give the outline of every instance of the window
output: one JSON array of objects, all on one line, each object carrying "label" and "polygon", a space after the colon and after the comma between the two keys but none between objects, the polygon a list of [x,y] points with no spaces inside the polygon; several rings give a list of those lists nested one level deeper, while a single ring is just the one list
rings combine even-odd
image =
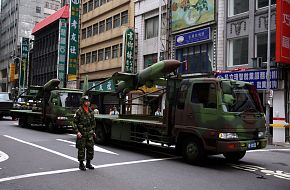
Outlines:
[{"label": "window", "polygon": [[106,21],[106,31],[113,29],[112,28],[112,18],[108,18]]},{"label": "window", "polygon": [[182,84],[178,92],[177,97],[177,108],[180,109],[184,109],[185,103],[186,98],[188,90],[188,85],[186,84]]},{"label": "window", "polygon": [[94,0],[94,8],[96,8],[100,6],[100,4],[99,6],[100,0]]},{"label": "window", "polygon": [[158,16],[145,20],[145,39],[148,39],[153,38],[158,36],[158,25],[159,27],[158,22],[159,22],[158,20]]},{"label": "window", "polygon": [[[269,3],[268,4],[268,0],[257,0],[257,8],[259,9],[260,8],[267,7]],[[274,5],[272,4],[276,4],[276,0],[271,0],[271,4]]]},{"label": "window", "polygon": [[100,0],[100,6],[101,6],[106,3],[106,0]]},{"label": "window", "polygon": [[118,52],[119,48],[118,45],[114,45],[112,48],[112,58],[117,58],[118,56]]},{"label": "window", "polygon": [[228,45],[228,65],[230,66],[234,66],[248,64],[248,37],[244,37],[244,38],[233,39],[229,40]]},{"label": "window", "polygon": [[105,60],[111,59],[111,47],[107,47],[109,48],[105,48]]},{"label": "window", "polygon": [[144,68],[146,68],[154,64],[155,63],[157,63],[158,58],[157,60],[158,54],[157,53],[155,54],[145,55],[144,58]]},{"label": "window", "polygon": [[191,102],[194,103],[198,104],[202,104],[204,108],[217,108],[217,98],[216,85],[213,83],[196,83],[198,84],[194,84],[192,90]]},{"label": "window", "polygon": [[92,54],[92,63],[97,62],[97,51],[93,51]]},{"label": "window", "polygon": [[103,61],[104,57],[104,49],[100,49],[99,51],[98,49],[98,61]]},{"label": "window", "polygon": [[249,10],[249,0],[228,0],[228,14],[229,12],[228,16],[233,16],[241,13],[248,12]]},{"label": "window", "polygon": [[47,1],[45,4],[45,8],[49,8],[49,3]]},{"label": "window", "polygon": [[84,29],[82,29],[82,39],[86,39],[86,28]]},{"label": "window", "polygon": [[116,15],[113,17],[114,19],[113,27],[115,28],[120,26],[120,14]]},{"label": "window", "polygon": [[87,3],[84,3],[83,6],[83,14],[86,14],[88,12],[87,9]]},{"label": "window", "polygon": [[89,26],[87,29],[87,38],[91,37],[92,35],[92,26]]},{"label": "window", "polygon": [[86,64],[92,63],[91,62],[91,52],[87,53],[86,54]]},{"label": "window", "polygon": [[36,7],[36,13],[41,13],[41,7],[37,6]]},{"label": "window", "polygon": [[121,13],[121,25],[123,25],[127,23],[128,23],[128,11],[125,11]]},{"label": "window", "polygon": [[[257,40],[256,44],[257,44],[256,50],[257,54],[257,57],[262,57],[262,61],[265,62],[267,61],[267,40],[268,36],[267,33],[262,33],[264,34],[257,34]],[[275,48],[276,42],[275,44],[276,38],[276,36],[274,32],[271,33],[270,54],[270,58],[274,58],[275,56]]]},{"label": "window", "polygon": [[88,12],[93,10],[93,6],[94,8],[93,4],[93,0],[90,0],[88,3]]},{"label": "window", "polygon": [[93,25],[93,35],[97,35],[98,33],[98,23],[97,23]]},{"label": "window", "polygon": [[85,54],[82,54],[81,57],[81,63],[82,65],[85,64]]},{"label": "window", "polygon": [[101,33],[105,31],[105,21],[101,21],[99,24],[99,33]]}]

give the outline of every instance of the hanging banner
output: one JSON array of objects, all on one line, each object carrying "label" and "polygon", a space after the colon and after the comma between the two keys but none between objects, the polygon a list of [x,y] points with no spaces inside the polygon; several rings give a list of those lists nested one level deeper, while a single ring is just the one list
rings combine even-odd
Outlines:
[{"label": "hanging banner", "polygon": [[67,39],[66,41],[67,33],[67,23],[66,19],[60,19],[59,22],[59,34],[58,47],[58,51],[57,72],[57,77],[60,81],[60,87],[64,87],[65,75],[66,54],[66,45]]},{"label": "hanging banner", "polygon": [[290,0],[277,0],[276,9],[276,62],[284,64],[290,64]]},{"label": "hanging banner", "polygon": [[13,64],[10,64],[10,71],[9,72],[10,80],[12,83],[15,79],[15,67],[16,69],[15,63],[11,63]]},{"label": "hanging banner", "polygon": [[123,37],[123,58],[122,71],[128,73],[133,73],[134,60],[134,56],[135,54],[134,50],[135,42],[134,44],[135,38],[135,33],[133,29],[129,28],[124,32]]},{"label": "hanging banner", "polygon": [[29,44],[29,38],[27,38],[23,37],[22,40],[21,47],[21,51],[20,72],[19,87],[23,89],[24,89],[26,85],[27,75],[26,75],[28,60]]},{"label": "hanging banner", "polygon": [[78,46],[79,30],[79,10],[80,4],[79,0],[71,0],[70,3],[70,9],[69,28],[69,35],[68,54],[68,63],[67,67],[68,81],[73,81],[77,79],[77,74],[78,56],[78,52],[79,44]]}]

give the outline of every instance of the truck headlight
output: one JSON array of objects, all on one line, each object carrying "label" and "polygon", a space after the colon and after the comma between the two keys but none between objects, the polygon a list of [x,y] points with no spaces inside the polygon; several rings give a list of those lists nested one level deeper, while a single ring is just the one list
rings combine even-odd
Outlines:
[{"label": "truck headlight", "polygon": [[65,117],[57,117],[58,120],[67,120],[69,118]]},{"label": "truck headlight", "polygon": [[235,133],[219,133],[219,138],[222,139],[238,139],[238,135]]},{"label": "truck headlight", "polygon": [[265,134],[264,132],[258,132],[258,138],[262,138],[266,135]]}]

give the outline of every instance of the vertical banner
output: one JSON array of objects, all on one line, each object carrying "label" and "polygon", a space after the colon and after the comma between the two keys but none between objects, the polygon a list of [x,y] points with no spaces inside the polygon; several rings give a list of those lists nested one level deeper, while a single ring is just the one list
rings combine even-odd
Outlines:
[{"label": "vertical banner", "polygon": [[67,42],[66,38],[67,34],[67,23],[66,19],[60,19],[59,22],[59,33],[58,48],[58,52],[57,69],[57,77],[60,81],[60,87],[64,87],[65,76],[65,72],[66,54],[66,46]]},{"label": "vertical banner", "polygon": [[277,0],[276,9],[276,62],[280,63],[289,64],[290,64],[290,0]]},{"label": "vertical banner", "polygon": [[133,29],[129,28],[124,32],[123,39],[123,58],[122,71],[128,73],[133,73],[134,59],[135,51],[134,53],[135,39],[135,33]]},{"label": "vertical banner", "polygon": [[79,34],[79,15],[80,1],[78,0],[70,0],[70,9],[69,28],[69,36],[68,55],[68,63],[67,67],[68,81],[76,81],[77,77],[78,54],[78,50],[79,46],[78,42]]},{"label": "vertical banner", "polygon": [[10,70],[9,74],[10,80],[11,82],[15,81],[15,67],[16,69],[15,63],[11,63],[13,64],[10,64]]},{"label": "vertical banner", "polygon": [[22,37],[21,49],[21,53],[20,70],[19,87],[20,88],[24,89],[26,85],[27,75],[26,73],[28,61],[29,44],[29,38]]}]

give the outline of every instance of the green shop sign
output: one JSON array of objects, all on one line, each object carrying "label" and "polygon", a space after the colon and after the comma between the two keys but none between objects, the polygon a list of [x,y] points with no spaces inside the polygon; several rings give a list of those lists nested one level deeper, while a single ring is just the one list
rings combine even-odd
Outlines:
[{"label": "green shop sign", "polygon": [[127,73],[133,73],[134,57],[134,49],[135,33],[133,29],[129,28],[124,32],[123,38],[124,42],[124,46],[123,51],[124,51],[123,58],[123,71]]},{"label": "green shop sign", "polygon": [[69,36],[68,55],[68,81],[72,81],[77,79],[77,74],[78,56],[78,52],[79,44],[78,46],[79,30],[79,12],[80,4],[79,0],[71,0],[70,3],[70,9],[69,28]]},{"label": "green shop sign", "polygon": [[67,40],[66,42],[67,32],[67,23],[66,19],[60,19],[59,22],[59,34],[58,47],[58,51],[57,72],[57,76],[60,81],[60,87],[64,87],[65,75],[66,54],[66,48]]},{"label": "green shop sign", "polygon": [[22,38],[21,49],[21,60],[20,64],[21,64],[20,70],[19,85],[20,89],[21,87],[23,90],[26,85],[26,74],[28,61],[29,45],[29,38],[22,37],[24,38]]}]

